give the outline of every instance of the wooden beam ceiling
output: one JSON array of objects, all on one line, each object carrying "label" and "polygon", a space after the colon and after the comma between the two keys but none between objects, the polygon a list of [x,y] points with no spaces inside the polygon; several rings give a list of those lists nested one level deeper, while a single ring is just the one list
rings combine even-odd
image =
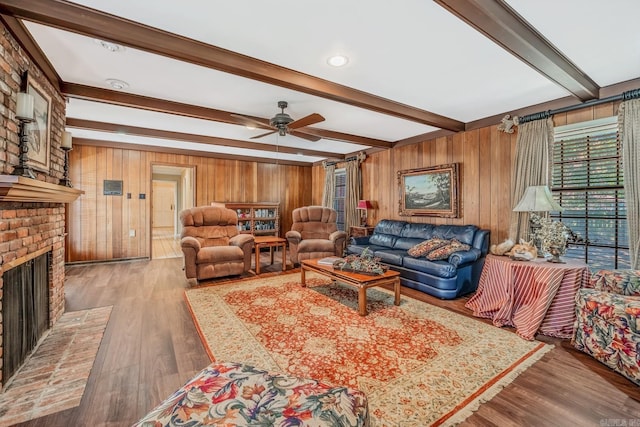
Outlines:
[{"label": "wooden beam ceiling", "polygon": [[549,79],[563,87],[583,102],[599,98],[599,86],[563,54],[503,0],[434,0],[440,5],[476,29]]},{"label": "wooden beam ceiling", "polygon": [[46,56],[39,47],[21,21],[12,16],[1,14],[0,19],[7,28],[40,70],[44,73],[50,82],[58,89],[62,80]]},{"label": "wooden beam ceiling", "polygon": [[[126,93],[94,87],[69,83],[61,83],[61,92],[69,97],[104,102],[111,104],[142,109],[152,111],[232,124],[242,124],[242,120],[234,116],[236,113],[160,99]],[[392,148],[392,142],[333,131],[309,127],[305,127],[304,132],[325,138],[356,144],[384,148]],[[244,116],[264,124],[262,128],[270,130],[269,119],[251,116]],[[253,148],[258,149],[263,144],[254,144]]]},{"label": "wooden beam ceiling", "polygon": [[148,152],[173,154],[182,155],[190,155],[194,156],[242,161],[250,161],[258,163],[265,163],[282,165],[303,166],[312,166],[312,163],[306,162],[297,162],[288,160],[274,159],[270,159],[262,157],[240,156],[229,154],[213,152],[203,151],[186,150],[178,148],[153,146],[131,143],[125,143],[113,141],[98,140],[87,138],[78,138],[74,137],[73,140],[74,145],[115,148],[126,150],[136,150]]},{"label": "wooden beam ceiling", "polygon": [[46,25],[92,37],[96,37],[153,53],[282,87],[385,114],[440,128],[456,131],[463,131],[465,123],[335,83],[201,42],[144,25],[85,7],[59,0],[2,0],[0,4],[0,12]]},{"label": "wooden beam ceiling", "polygon": [[71,118],[67,118],[66,122],[66,126],[72,128],[84,129],[115,133],[122,133],[139,136],[172,140],[238,148],[290,154],[299,154],[318,157],[341,159],[345,157],[336,153],[307,149],[286,147],[269,144],[252,143],[245,141],[201,135],[145,128],[140,127],[78,119]]}]

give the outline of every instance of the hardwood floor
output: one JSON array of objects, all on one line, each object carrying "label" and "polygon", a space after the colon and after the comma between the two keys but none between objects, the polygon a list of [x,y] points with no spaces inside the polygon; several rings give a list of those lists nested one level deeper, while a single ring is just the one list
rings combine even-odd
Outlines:
[{"label": "hardwood floor", "polygon": [[[181,269],[181,258],[166,259],[99,264],[68,267],[65,291],[67,312],[112,304],[113,310],[80,406],[25,423],[20,426],[129,426],[179,387],[190,377],[210,362],[194,327],[183,297],[183,291],[190,286]],[[466,420],[463,426],[640,426],[640,391],[638,387],[585,354],[575,351],[568,341],[539,336],[539,340],[554,344],[555,348]],[[403,298],[412,297],[469,316],[471,312],[463,306],[467,298],[444,302],[414,290],[402,288]],[[279,275],[281,251],[276,253],[276,262],[270,266],[267,251],[261,254],[262,271]]]}]

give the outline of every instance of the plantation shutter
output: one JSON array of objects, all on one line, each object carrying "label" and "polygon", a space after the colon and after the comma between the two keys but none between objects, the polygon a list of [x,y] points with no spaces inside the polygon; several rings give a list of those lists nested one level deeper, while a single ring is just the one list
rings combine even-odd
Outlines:
[{"label": "plantation shutter", "polygon": [[569,249],[566,256],[584,260],[593,268],[628,268],[629,262],[628,239],[622,167],[622,149],[618,134],[617,117],[602,119],[570,125],[556,127],[553,155],[552,191],[556,199],[564,209],[562,213],[554,215],[587,241]]}]

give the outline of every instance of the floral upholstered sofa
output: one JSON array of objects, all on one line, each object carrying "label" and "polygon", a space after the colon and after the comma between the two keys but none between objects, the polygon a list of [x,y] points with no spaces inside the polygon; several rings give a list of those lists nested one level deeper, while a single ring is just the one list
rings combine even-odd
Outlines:
[{"label": "floral upholstered sofa", "polygon": [[576,296],[576,318],[572,343],[578,349],[590,355],[612,369],[640,385],[640,270],[600,270],[592,275],[587,287],[579,290]]},{"label": "floral upholstered sofa", "polygon": [[350,427],[369,427],[369,416],[367,399],[361,391],[345,387],[337,387],[315,380],[271,373],[238,363],[220,363],[214,362],[190,380],[183,386],[135,424],[134,427],[155,427],[212,425],[219,426],[278,426],[321,427],[337,426]]}]

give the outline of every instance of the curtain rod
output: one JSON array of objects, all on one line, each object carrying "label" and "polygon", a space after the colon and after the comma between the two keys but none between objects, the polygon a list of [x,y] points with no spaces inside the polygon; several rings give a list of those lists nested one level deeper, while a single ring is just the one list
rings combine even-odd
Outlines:
[{"label": "curtain rod", "polygon": [[602,104],[608,102],[623,100],[623,101],[640,98],[640,88],[624,92],[621,94],[595,100],[584,102],[584,103],[560,108],[553,110],[549,110],[523,116],[518,118],[518,124],[521,124],[537,120],[544,119],[556,114],[572,111],[591,106]]},{"label": "curtain rod", "polygon": [[344,160],[335,161],[331,162],[327,161],[322,162],[324,167],[336,165],[340,163],[355,161],[363,161],[366,159],[366,155],[363,151],[357,155],[345,158]]}]

